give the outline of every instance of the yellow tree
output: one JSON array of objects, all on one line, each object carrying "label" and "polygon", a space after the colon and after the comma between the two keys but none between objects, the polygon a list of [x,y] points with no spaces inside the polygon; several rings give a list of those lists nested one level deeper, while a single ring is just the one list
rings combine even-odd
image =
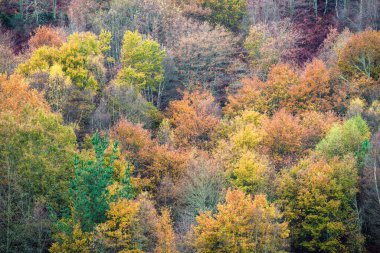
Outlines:
[{"label": "yellow tree", "polygon": [[270,179],[274,177],[274,172],[273,168],[269,165],[269,161],[264,157],[259,155],[252,151],[247,151],[242,154],[238,160],[234,165],[232,170],[230,174],[230,180],[232,184],[250,194],[255,193],[268,193],[270,188]]},{"label": "yellow tree", "polygon": [[299,78],[297,74],[291,66],[287,64],[279,64],[274,66],[269,73],[268,78],[267,84],[263,92],[263,95],[267,101],[265,111],[271,114],[278,110],[278,109],[287,105],[290,97],[289,92],[290,87],[299,83]]},{"label": "yellow tree", "polygon": [[249,110],[245,110],[238,116],[227,121],[224,121],[219,130],[221,137],[218,142],[217,146],[214,150],[214,157],[219,161],[223,168],[227,173],[229,181],[235,186],[244,191],[251,194],[264,193],[270,195],[271,191],[270,181],[274,174],[274,169],[271,165],[266,154],[263,154],[262,145],[265,138],[265,132],[262,127],[262,123],[266,117],[257,112]]},{"label": "yellow tree", "polygon": [[289,171],[285,169],[277,181],[277,195],[281,204],[284,209],[284,216],[289,222],[293,246],[297,252],[361,252],[361,248],[363,244],[363,237],[360,232],[360,227],[358,226],[357,211],[353,205],[358,189],[358,175],[355,159],[351,156],[346,156],[342,159],[335,158],[329,161],[317,157],[313,157],[303,160]]},{"label": "yellow tree", "polygon": [[97,240],[99,240],[102,247],[106,250],[111,250],[114,252],[127,252],[131,253],[144,252],[140,249],[139,240],[139,236],[141,232],[141,228],[139,224],[138,212],[141,204],[137,201],[125,199],[120,200],[110,204],[110,208],[107,214],[108,220],[97,227]]},{"label": "yellow tree", "polygon": [[72,230],[71,235],[64,233],[63,232],[56,235],[56,239],[60,240],[62,243],[55,242],[52,245],[49,249],[49,252],[54,253],[69,253],[73,252],[84,253],[90,253],[90,246],[92,242],[93,238],[93,237],[92,233],[82,231],[79,223],[75,223],[73,226]]},{"label": "yellow tree", "polygon": [[216,214],[211,214],[211,212],[201,213],[197,218],[197,224],[193,229],[195,238],[194,241],[194,246],[197,252],[203,252],[207,253],[216,252],[229,252],[233,253],[242,252],[284,252],[287,246],[286,238],[288,237],[289,233],[286,222],[281,222],[282,216],[273,204],[269,204],[264,195],[258,195],[252,200],[250,196],[245,195],[242,191],[236,190],[228,190],[226,197],[226,203],[218,205],[218,210]]},{"label": "yellow tree", "polygon": [[162,213],[160,216],[154,207],[154,203],[143,194],[135,200],[120,199],[110,204],[110,209],[107,213],[108,220],[101,224],[99,224],[94,233],[94,245],[105,252],[135,253],[140,252],[173,253],[177,253],[175,242],[175,236],[170,215],[169,209],[162,209]]},{"label": "yellow tree", "polygon": [[0,111],[10,111],[14,113],[19,114],[25,109],[25,106],[29,106],[31,109],[36,110],[41,109],[47,112],[49,107],[42,95],[35,90],[30,88],[24,78],[18,75],[13,75],[9,77],[5,75],[0,75],[0,86],[1,90],[0,95]]},{"label": "yellow tree", "polygon": [[367,30],[353,35],[349,38],[347,42],[338,53],[338,68],[340,75],[344,81],[342,83],[347,83],[348,87],[347,92],[350,97],[359,96],[365,99],[370,103],[374,100],[377,99],[380,93],[379,87],[380,67],[379,63],[380,61],[380,31]]},{"label": "yellow tree", "polygon": [[170,215],[170,210],[168,209],[163,209],[158,221],[155,227],[156,227],[156,233],[157,242],[156,247],[154,252],[157,253],[178,253],[175,243],[175,234],[173,230],[172,221]]}]

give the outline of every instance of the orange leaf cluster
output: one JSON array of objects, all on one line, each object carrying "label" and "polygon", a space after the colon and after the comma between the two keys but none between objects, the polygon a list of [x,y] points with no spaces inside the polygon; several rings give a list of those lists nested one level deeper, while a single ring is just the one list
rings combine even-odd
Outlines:
[{"label": "orange leaf cluster", "polygon": [[196,91],[191,93],[185,92],[182,100],[174,101],[170,103],[168,113],[170,121],[174,128],[174,138],[179,147],[188,147],[193,145],[199,148],[207,148],[208,143],[210,140],[211,135],[215,130],[219,123],[219,108],[215,102],[213,97],[210,92],[204,92]]},{"label": "orange leaf cluster", "polygon": [[337,117],[330,113],[325,114],[313,111],[305,112],[299,115],[293,115],[283,109],[274,114],[271,118],[263,119],[263,129],[265,133],[265,137],[263,139],[263,149],[264,153],[268,154],[277,169],[291,165],[300,158],[308,153],[329,130],[333,123],[337,121]]},{"label": "orange leaf cluster", "polygon": [[8,77],[4,75],[0,75],[0,112],[5,111],[11,111],[19,115],[26,107],[30,107],[31,109],[36,110],[40,109],[49,110],[49,106],[44,99],[43,95],[39,93],[35,90],[30,88],[26,82],[21,76],[15,75]]},{"label": "orange leaf cluster", "polygon": [[168,146],[163,145],[159,145],[157,141],[151,138],[151,134],[140,125],[135,125],[125,119],[121,119],[115,127],[112,128],[110,133],[112,137],[120,142],[121,151],[134,166],[135,168],[135,173],[142,179],[140,187],[144,189],[149,189],[155,186],[163,176],[168,176],[172,178],[177,178],[182,173],[185,168],[186,162],[188,158],[188,153],[170,149]]},{"label": "orange leaf cluster", "polygon": [[302,74],[297,74],[290,65],[284,64],[280,64],[273,66],[268,76],[268,80],[264,82],[256,78],[246,78],[242,80],[242,88],[235,93],[229,96],[229,102],[225,109],[226,116],[232,116],[237,114],[241,111],[247,109],[253,109],[259,112],[271,115],[280,109],[285,108],[290,111],[295,112],[300,112],[310,110],[318,110],[324,112],[330,111],[333,107],[333,97],[331,83],[330,72],[321,60],[315,59],[306,66]]},{"label": "orange leaf cluster", "polygon": [[60,47],[63,43],[65,39],[63,35],[63,32],[57,28],[54,28],[50,26],[44,26],[40,27],[35,30],[35,34],[31,37],[28,43],[30,48],[34,50],[43,46],[54,47]]}]

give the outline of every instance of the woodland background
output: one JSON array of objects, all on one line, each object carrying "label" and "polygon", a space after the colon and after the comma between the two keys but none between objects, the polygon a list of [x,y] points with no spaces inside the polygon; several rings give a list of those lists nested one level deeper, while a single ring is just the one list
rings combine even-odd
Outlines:
[{"label": "woodland background", "polygon": [[62,0],[0,0],[0,252],[7,252],[261,252],[380,252],[379,122],[380,118],[380,1],[375,0]]}]

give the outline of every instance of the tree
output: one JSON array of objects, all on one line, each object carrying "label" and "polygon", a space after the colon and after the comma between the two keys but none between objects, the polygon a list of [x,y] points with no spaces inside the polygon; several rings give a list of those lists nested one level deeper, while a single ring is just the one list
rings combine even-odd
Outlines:
[{"label": "tree", "polygon": [[356,202],[356,195],[358,191],[358,172],[355,160],[352,156],[346,156],[341,159],[335,158],[327,161],[322,158],[312,157],[302,161],[290,170],[283,170],[282,175],[277,180],[277,195],[284,212],[285,219],[289,220],[289,224],[293,246],[296,251],[321,252],[350,252],[361,251],[364,242],[364,238],[361,234],[357,207],[353,206]]},{"label": "tree", "polygon": [[88,31],[95,26],[97,20],[97,16],[100,11],[105,10],[109,7],[110,0],[103,1],[95,0],[73,0],[69,2],[67,14],[70,20],[71,25],[78,31]]},{"label": "tree", "polygon": [[296,44],[300,39],[300,35],[293,27],[292,23],[287,19],[281,21],[268,23],[263,23],[257,24],[251,27],[248,35],[244,42],[244,46],[247,50],[249,55],[249,59],[254,72],[263,79],[266,79],[268,73],[272,65],[280,63],[290,59],[296,50]]},{"label": "tree", "polygon": [[65,122],[79,124],[78,136],[81,140],[84,135],[91,127],[91,116],[96,107],[95,104],[95,96],[97,91],[103,87],[105,80],[104,54],[109,48],[108,46],[110,37],[110,33],[102,32],[98,37],[91,33],[75,33],[69,36],[68,40],[59,47],[54,47],[43,46],[32,51],[30,58],[18,66],[17,72],[29,80],[32,86],[40,90],[46,90],[45,97],[55,111],[62,112]]},{"label": "tree", "polygon": [[[340,120],[332,113],[322,113],[314,111],[307,111],[294,115],[286,110],[282,109],[276,112],[270,117],[248,109],[240,111],[236,110],[239,114],[233,118],[227,119],[222,123],[219,132],[216,136],[218,144],[214,151],[227,171],[232,172],[231,176],[233,181],[235,176],[233,171],[237,169],[241,175],[242,182],[238,183],[244,188],[253,189],[253,185],[248,184],[248,180],[253,180],[257,176],[254,174],[249,174],[254,170],[262,176],[256,178],[256,183],[260,182],[261,185],[268,185],[270,179],[273,175],[273,169],[277,171],[284,167],[292,166],[300,159],[308,154],[322,139],[332,126],[332,125]],[[264,188],[266,194],[270,196],[271,187]]]},{"label": "tree", "polygon": [[170,81],[175,83],[182,82],[185,88],[190,89],[194,86],[200,86],[204,89],[211,91],[215,95],[218,100],[223,100],[225,92],[224,88],[228,85],[238,80],[246,71],[246,67],[239,59],[239,53],[238,39],[230,32],[220,26],[213,27],[206,23],[201,24],[194,22],[188,24],[190,31],[179,34],[178,38],[175,38],[177,42],[168,51],[169,56],[173,58],[173,74],[169,75]]},{"label": "tree", "polygon": [[107,211],[107,215],[108,219],[97,227],[97,231],[100,242],[104,250],[115,252],[143,252],[141,249],[139,236],[141,232],[141,228],[139,225],[139,218],[138,214],[140,206],[139,202],[131,200],[126,199],[122,199],[117,202],[111,203],[109,211]]},{"label": "tree", "polygon": [[282,216],[273,204],[269,204],[266,199],[265,195],[256,195],[253,200],[242,192],[238,190],[229,190],[226,196],[226,200],[225,204],[219,204],[217,213],[206,212],[201,214],[197,217],[197,225],[193,227],[195,239],[194,240],[194,246],[197,252],[282,252],[287,246],[286,239],[289,234],[287,223],[280,221]]},{"label": "tree", "polygon": [[378,96],[379,92],[378,85],[380,69],[378,67],[380,53],[380,49],[378,43],[380,39],[380,35],[378,32],[369,30],[352,35],[348,40],[345,45],[340,51],[338,55],[338,69],[341,74],[342,83],[347,83],[348,87],[346,93],[351,97],[360,97],[364,99],[369,103],[372,103]]},{"label": "tree", "polygon": [[287,166],[291,165],[295,160],[301,156],[301,154],[304,150],[303,146],[305,137],[305,127],[301,123],[301,119],[288,113],[284,110],[280,110],[279,112],[275,113],[271,119],[264,122],[263,124],[263,128],[266,134],[263,139],[263,143],[264,149],[267,149],[267,153],[277,169]]},{"label": "tree", "polygon": [[357,97],[350,100],[349,106],[347,108],[346,117],[351,118],[356,116],[360,116],[365,120],[369,127],[372,133],[373,132],[377,132],[379,124],[380,104],[378,100],[373,100],[372,104],[368,105],[365,100],[361,99]]},{"label": "tree", "polygon": [[171,218],[169,209],[164,209],[161,211],[161,215],[159,221],[158,221],[156,226],[157,244],[154,252],[157,253],[178,253],[175,243],[175,234],[173,230]]},{"label": "tree", "polygon": [[230,173],[230,182],[235,186],[240,189],[249,194],[255,194],[264,193],[268,194],[271,193],[270,186],[270,181],[274,175],[274,170],[271,168],[267,159],[258,155],[251,151],[247,151],[246,153],[241,154],[236,164],[232,169]]},{"label": "tree", "polygon": [[369,156],[366,160],[365,165],[361,173],[359,201],[362,212],[363,222],[363,228],[362,230],[366,237],[367,250],[377,251],[380,247],[379,234],[380,236],[380,220],[378,215],[380,208],[380,185],[379,181],[380,177],[379,162],[379,131],[372,137],[371,144],[372,148],[369,154]]},{"label": "tree", "polygon": [[82,231],[79,223],[74,223],[76,224],[71,224],[72,228],[69,234],[63,233],[65,232],[60,232],[57,234],[55,236],[56,241],[62,241],[62,243],[54,242],[50,248],[49,247],[49,252],[54,253],[64,252],[65,253],[75,252],[86,253],[91,253],[91,244],[93,240],[93,236],[91,233]]},{"label": "tree", "polygon": [[19,56],[16,56],[13,50],[13,45],[10,38],[9,34],[3,32],[3,36],[0,36],[0,74],[9,74],[7,75],[13,74],[14,71],[19,63],[21,59]]},{"label": "tree", "polygon": [[338,57],[338,64],[340,69],[346,78],[355,78],[366,77],[378,80],[380,72],[378,67],[378,63],[380,55],[380,49],[379,45],[380,37],[380,33],[376,31],[369,30],[354,35],[349,39],[347,43],[341,51]]},{"label": "tree", "polygon": [[348,120],[341,125],[337,124],[333,126],[327,134],[325,138],[317,145],[316,150],[321,152],[325,157],[330,158],[337,156],[342,158],[346,155],[350,154],[356,156],[359,165],[362,163],[365,157],[365,152],[368,151],[366,146],[369,142],[370,134],[369,129],[366,123],[360,116],[357,116]]},{"label": "tree", "polygon": [[124,118],[135,124],[141,124],[148,129],[156,129],[162,119],[162,116],[160,112],[152,103],[147,101],[137,90],[132,87],[121,86],[110,84],[104,91],[102,99],[93,117],[99,128],[104,128],[113,126],[120,120]]},{"label": "tree", "polygon": [[208,92],[195,91],[191,93],[185,91],[182,100],[172,101],[169,106],[168,112],[169,119],[174,129],[173,131],[176,144],[180,147],[189,147],[190,145],[194,145],[200,148],[206,148],[210,143],[210,139],[211,135],[219,123],[219,108],[215,102],[213,96]]},{"label": "tree", "polygon": [[151,133],[140,125],[135,125],[125,119],[121,119],[111,130],[110,133],[112,137],[120,141],[121,152],[134,166],[134,170],[133,174],[136,178],[136,182],[138,190],[155,190],[157,186],[163,177],[167,176],[172,179],[177,179],[184,170],[188,154],[179,150],[174,150],[167,146],[163,145],[159,145],[157,141],[151,138]]},{"label": "tree", "polygon": [[147,100],[153,103],[153,92],[159,91],[161,83],[163,82],[163,61],[165,57],[165,51],[160,49],[160,45],[156,42],[152,40],[143,40],[141,34],[137,31],[133,32],[127,31],[124,36],[124,37],[121,55],[121,61],[122,67],[117,76],[117,81],[119,85],[128,85],[134,87],[139,91],[144,92]]},{"label": "tree", "polygon": [[65,39],[62,30],[56,29],[50,26],[43,26],[38,28],[34,31],[34,35],[29,39],[28,43],[31,50],[34,50],[38,48],[43,46],[54,47],[60,47],[63,43]]},{"label": "tree", "polygon": [[31,109],[36,110],[41,109],[46,111],[48,110],[48,106],[41,93],[39,93],[35,90],[30,88],[30,87],[23,77],[19,75],[12,75],[8,77],[4,75],[0,75],[0,79],[1,91],[0,95],[1,101],[0,108],[1,112],[11,112],[17,115],[22,113],[26,106],[30,107]]},{"label": "tree", "polygon": [[31,251],[44,252],[51,241],[51,233],[52,225],[55,220],[54,216],[61,215],[62,210],[68,207],[69,201],[66,191],[72,174],[72,158],[76,147],[76,138],[72,127],[63,125],[62,119],[59,115],[52,113],[42,95],[35,90],[31,89],[22,77],[15,75],[8,77],[0,76],[0,136],[2,140],[0,144],[0,193],[1,197],[0,212],[0,251],[7,252]]},{"label": "tree", "polygon": [[280,64],[273,67],[268,75],[268,79],[267,83],[268,87],[263,92],[264,98],[269,99],[266,101],[267,107],[267,113],[273,113],[280,108],[287,105],[289,98],[289,88],[299,82],[299,79],[293,68],[289,65],[285,64]]},{"label": "tree", "polygon": [[333,109],[332,96],[332,88],[330,85],[330,71],[326,67],[322,60],[314,59],[311,63],[307,64],[303,73],[299,84],[292,87],[290,90],[291,101],[292,101],[294,107],[293,111],[312,110],[325,112],[329,111]]},{"label": "tree", "polygon": [[178,252],[175,245],[174,236],[169,210],[163,209],[160,216],[154,207],[154,203],[143,194],[135,200],[121,199],[110,204],[110,209],[107,213],[108,220],[103,223],[98,225],[96,229],[94,244],[100,251],[115,252],[155,252],[159,253],[163,252],[174,253]]},{"label": "tree", "polygon": [[[202,212],[210,211],[215,212],[218,204],[224,197],[224,189],[226,185],[226,180],[224,172],[216,160],[200,152],[198,153],[193,153],[190,157],[184,172],[180,179],[172,184],[174,185],[169,189],[171,195],[167,196],[173,198],[173,214],[176,218],[177,230],[182,235],[188,232],[191,226],[196,222],[195,218]],[[168,197],[161,193],[160,198]],[[160,190],[164,193],[165,188]],[[166,203],[170,201],[160,201]]]},{"label": "tree", "polygon": [[[74,162],[75,170],[75,176],[70,184],[70,194],[72,202],[72,216],[74,221],[80,221],[81,229],[85,232],[90,232],[98,224],[106,220],[106,212],[109,207],[109,203],[114,199],[126,195],[127,198],[133,198],[133,192],[129,189],[132,189],[131,182],[129,179],[130,174],[127,174],[127,180],[122,180],[122,178],[115,177],[115,171],[114,162],[118,157],[117,150],[118,146],[117,142],[113,143],[110,154],[106,156],[106,151],[109,147],[108,133],[103,136],[96,132],[92,139],[92,143],[95,154],[95,160],[84,161],[76,157]],[[111,193],[112,186],[118,181],[127,185],[121,185],[118,191]],[[126,172],[121,172],[119,176],[123,176]]]},{"label": "tree", "polygon": [[48,74],[49,76],[47,81],[43,89],[45,94],[45,98],[50,105],[52,110],[56,112],[65,113],[65,108],[67,104],[70,97],[70,91],[72,88],[72,84],[70,78],[65,76],[61,65],[53,65],[50,69]]},{"label": "tree", "polygon": [[[137,31],[145,36],[151,37],[162,45],[166,46],[170,43],[173,43],[173,34],[179,32],[173,27],[185,25],[186,24],[176,24],[179,18],[182,22],[186,21],[181,16],[178,10],[173,7],[170,0],[157,1],[153,0],[114,0],[104,4],[104,1],[96,3],[89,3],[92,7],[98,5],[102,5],[102,7],[97,9],[91,13],[90,19],[86,26],[95,32],[99,31],[102,29],[112,32],[111,51],[111,56],[117,61],[119,61],[122,47],[123,37],[126,31]],[[84,2],[92,2],[87,0]]]},{"label": "tree", "polygon": [[56,224],[54,237],[55,241],[50,250],[52,252],[59,252],[62,248],[68,252],[78,251],[83,252],[90,252],[90,248],[94,241],[94,229],[101,223],[106,222],[107,218],[107,213],[117,203],[134,198],[135,194],[132,183],[131,176],[131,167],[124,168],[125,162],[120,156],[117,142],[110,143],[107,132],[106,134],[96,132],[91,139],[91,144],[84,144],[92,146],[92,150],[82,150],[80,157],[77,154],[74,159],[74,176],[70,182],[70,187],[67,193],[70,198],[70,212],[65,214]]},{"label": "tree", "polygon": [[342,50],[346,45],[350,38],[352,37],[353,33],[348,29],[343,30],[340,34],[337,29],[333,28],[332,28],[323,42],[319,50],[317,58],[322,60],[326,65],[328,67],[332,67],[337,65],[338,63],[338,58]]},{"label": "tree", "polygon": [[274,114],[271,118],[267,118],[263,122],[262,128],[265,136],[262,140],[262,151],[269,156],[270,161],[272,162],[276,169],[292,165],[301,158],[305,156],[310,150],[314,149],[317,144],[325,135],[329,131],[331,126],[339,120],[331,113],[321,113],[313,111],[307,111],[297,115],[293,115],[285,110],[283,109]]},{"label": "tree", "polygon": [[290,97],[290,91],[291,87],[299,83],[299,77],[291,66],[287,64],[277,64],[272,67],[268,75],[268,79],[265,83],[256,78],[246,78],[242,80],[243,87],[234,94],[229,96],[229,103],[225,109],[228,115],[238,114],[239,110],[246,109],[253,109],[261,113],[265,113],[269,115],[273,115],[278,110],[283,107],[287,107],[289,105]]},{"label": "tree", "polygon": [[223,108],[225,116],[229,118],[230,117],[236,116],[240,114],[246,110],[251,110],[257,107],[257,105],[262,87],[266,84],[257,78],[253,78],[251,79],[246,77],[242,79],[241,83],[242,83],[241,87],[234,93],[230,93],[228,96],[228,100],[227,105]]},{"label": "tree", "polygon": [[29,78],[35,73],[43,71],[48,71],[53,65],[57,64],[61,65],[65,76],[69,77],[72,83],[76,86],[82,89],[88,89],[94,91],[98,89],[100,84],[103,80],[105,70],[103,65],[104,61],[103,51],[107,49],[108,40],[102,38],[107,37],[107,33],[102,33],[98,40],[97,36],[91,33],[75,33],[70,35],[67,42],[63,43],[60,48],[44,46],[33,51],[31,57],[25,62],[20,64],[17,71],[24,76]]},{"label": "tree", "polygon": [[226,171],[230,182],[244,191],[251,193],[264,193],[270,195],[271,191],[271,187],[267,187],[269,178],[273,175],[273,171],[268,161],[267,156],[262,153],[260,145],[265,137],[265,134],[261,128],[264,116],[252,110],[247,110],[240,113],[242,114],[222,123],[219,130],[219,134],[216,147],[213,151],[213,155],[216,160],[220,162],[220,166]]},{"label": "tree", "polygon": [[221,24],[234,31],[238,31],[241,27],[241,23],[243,18],[246,13],[247,2],[244,0],[225,0],[221,1],[211,0],[197,0],[197,2],[201,7],[210,9],[211,13],[208,19],[211,23],[217,24]]},{"label": "tree", "polygon": [[8,29],[13,31],[15,35],[15,39],[18,49],[21,49],[22,44],[28,40],[30,35],[33,30],[41,26],[52,24],[57,25],[63,25],[67,21],[66,10],[67,2],[56,2],[59,0],[10,0],[8,1],[1,1],[0,6],[1,12],[3,13],[2,24]]}]

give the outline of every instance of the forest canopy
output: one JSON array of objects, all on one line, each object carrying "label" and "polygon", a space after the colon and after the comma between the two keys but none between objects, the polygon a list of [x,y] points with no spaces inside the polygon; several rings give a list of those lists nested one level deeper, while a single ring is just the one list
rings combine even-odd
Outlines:
[{"label": "forest canopy", "polygon": [[380,144],[380,2],[376,0],[312,0],[46,0],[0,0],[0,252],[101,253],[105,252],[134,253],[230,253],[380,252]]}]

